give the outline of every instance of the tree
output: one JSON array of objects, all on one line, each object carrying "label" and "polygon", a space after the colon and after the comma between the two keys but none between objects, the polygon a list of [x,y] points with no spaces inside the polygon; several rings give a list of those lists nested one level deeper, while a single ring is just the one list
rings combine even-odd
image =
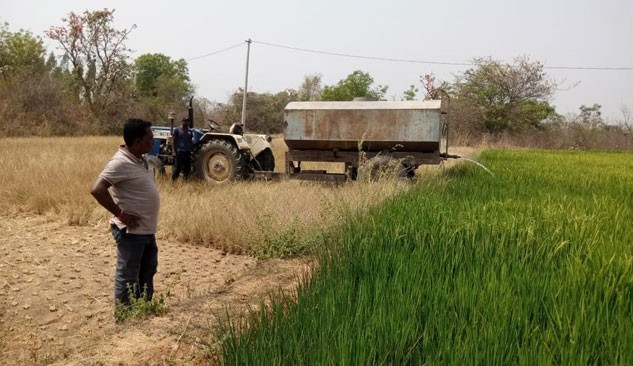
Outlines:
[{"label": "tree", "polygon": [[190,81],[187,62],[183,59],[172,61],[171,58],[162,54],[145,54],[140,56],[135,60],[134,69],[135,73],[134,78],[136,89],[142,97],[147,97],[172,96],[186,97],[194,91]]},{"label": "tree", "polygon": [[140,97],[140,102],[147,108],[149,113],[148,118],[151,120],[157,120],[167,118],[165,112],[171,110],[175,110],[185,103],[194,92],[194,88],[190,81],[187,62],[183,59],[173,60],[169,57],[162,54],[145,54],[140,56],[135,60],[134,67],[134,84],[137,92]]},{"label": "tree", "polygon": [[56,67],[56,59],[50,57],[45,60],[45,51],[41,39],[24,30],[14,32],[8,31],[8,23],[0,24],[0,121],[0,136],[23,136],[69,134],[76,134],[84,132],[81,128],[77,128],[77,121],[87,122],[84,118],[71,118],[72,107],[67,104],[64,95],[64,86],[53,73]]},{"label": "tree", "polygon": [[298,92],[298,99],[301,101],[316,101],[320,100],[321,96],[322,86],[321,88],[322,75],[318,74],[313,74],[315,75],[305,76],[302,84]]},{"label": "tree", "polygon": [[496,134],[506,131],[519,131],[531,128],[542,128],[547,119],[556,115],[555,109],[548,102],[554,92],[557,85],[547,77],[540,62],[536,61],[530,61],[525,58],[517,58],[513,65],[503,63],[486,58],[480,58],[473,61],[476,66],[457,78],[453,97],[458,99],[462,105],[470,104],[469,111],[478,111],[470,118],[477,118],[477,124],[482,131]]},{"label": "tree", "polygon": [[[440,82],[436,79],[435,75],[431,73],[420,76],[420,82],[422,83],[425,93],[424,100],[433,100],[440,99],[446,96],[446,93],[450,93],[452,87],[448,82],[444,81]],[[439,87],[437,84],[439,83]]]},{"label": "tree", "polygon": [[346,77],[346,79],[339,81],[336,86],[325,86],[322,91],[321,96],[321,100],[328,101],[350,101],[357,97],[364,97],[371,100],[383,100],[388,87],[380,85],[376,87],[372,88],[374,81],[372,77],[367,73],[357,70]]},{"label": "tree", "polygon": [[601,105],[594,103],[592,107],[588,107],[582,104],[579,108],[580,110],[579,121],[582,126],[588,129],[595,129],[599,127],[603,127],[605,125],[602,116],[601,109]]},{"label": "tree", "polygon": [[631,126],[633,122],[633,116],[630,110],[627,105],[623,105],[620,107],[620,111],[622,115],[621,121],[620,119],[619,124],[627,126]]},{"label": "tree", "polygon": [[[621,145],[617,141],[625,130],[620,126],[610,126],[604,123],[602,116],[600,104],[594,104],[590,107],[583,105],[579,106],[580,114],[568,114],[566,128],[569,132],[573,142],[572,147],[582,149],[601,147],[604,148],[604,145]],[[608,144],[602,143],[606,140],[610,140]]]},{"label": "tree", "polygon": [[415,100],[416,94],[418,92],[418,88],[415,87],[415,85],[410,85],[408,89],[403,92],[403,100],[410,101]]},{"label": "tree", "polygon": [[103,9],[91,12],[85,11],[81,16],[72,12],[62,20],[66,23],[64,26],[52,27],[45,33],[49,38],[58,42],[70,63],[71,71],[77,81],[79,88],[77,97],[89,105],[94,114],[98,114],[109,107],[113,102],[122,98],[128,89],[128,81],[131,69],[127,62],[129,49],[125,47],[125,42],[135,25],[128,29],[118,30],[113,28],[114,10]]},{"label": "tree", "polygon": [[44,57],[45,51],[41,39],[33,36],[30,32],[22,30],[15,32],[8,31],[8,23],[0,24],[0,73],[4,81],[8,81],[18,73],[26,71],[43,71],[44,67]]},{"label": "tree", "polygon": [[[246,115],[246,127],[248,131],[268,134],[279,133],[283,131],[284,120],[283,115],[285,106],[291,101],[296,101],[297,94],[291,90],[286,90],[275,93],[261,93],[249,92],[248,95]],[[219,106],[215,113],[221,124],[225,126],[229,126],[233,123],[239,123],[241,119],[241,112],[243,97],[243,89],[239,88],[232,96],[229,104]]]}]

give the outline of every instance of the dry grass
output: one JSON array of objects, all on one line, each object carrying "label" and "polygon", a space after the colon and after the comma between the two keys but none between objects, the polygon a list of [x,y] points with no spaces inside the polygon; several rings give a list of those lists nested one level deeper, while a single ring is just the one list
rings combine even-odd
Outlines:
[{"label": "dry grass", "polygon": [[85,224],[102,214],[88,192],[96,176],[116,149],[122,139],[109,137],[95,137],[77,138],[65,137],[63,138],[0,138],[0,154],[3,158],[3,171],[0,177],[0,210],[6,214],[13,215],[23,212],[58,215],[67,218],[70,224]]},{"label": "dry grass", "polygon": [[[263,256],[283,256],[302,251],[323,230],[335,225],[349,215],[360,213],[392,196],[409,189],[412,183],[387,178],[376,182],[354,182],[340,186],[295,181],[273,182],[236,182],[222,187],[195,182],[173,184],[167,179],[159,179],[157,183],[161,194],[161,209],[159,225],[159,235],[221,248],[231,252],[248,252]],[[0,210],[9,215],[24,213],[61,216],[71,225],[101,225],[105,230],[110,214],[98,205],[89,194],[91,185],[109,158],[123,141],[121,137],[88,137],[82,138],[65,137],[61,138],[0,138],[0,154],[4,157],[3,172],[0,176]],[[278,135],[273,141],[278,171],[283,171],[285,146]],[[440,170],[425,170],[425,174]]]}]

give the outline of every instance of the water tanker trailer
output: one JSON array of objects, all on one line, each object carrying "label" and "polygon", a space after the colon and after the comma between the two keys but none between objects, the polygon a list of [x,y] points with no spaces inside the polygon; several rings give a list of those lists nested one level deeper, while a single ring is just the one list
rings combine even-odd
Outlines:
[{"label": "water tanker trailer", "polygon": [[[286,173],[292,178],[311,180],[342,180],[356,178],[361,160],[368,161],[377,158],[395,159],[401,162],[403,169],[408,176],[413,176],[415,169],[424,164],[438,164],[450,155],[439,153],[443,131],[447,131],[440,99],[427,101],[361,101],[339,102],[291,102],[285,107],[284,116],[286,125],[284,139],[288,149],[286,156]],[[301,169],[301,162],[336,162],[345,164],[347,174],[336,174],[323,171],[307,171]]]}]

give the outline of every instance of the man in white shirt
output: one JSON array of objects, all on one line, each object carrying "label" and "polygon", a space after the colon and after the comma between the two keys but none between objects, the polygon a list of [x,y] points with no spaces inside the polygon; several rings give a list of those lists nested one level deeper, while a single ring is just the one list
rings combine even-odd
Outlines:
[{"label": "man in white shirt", "polygon": [[130,119],[125,122],[123,134],[125,143],[111,158],[92,186],[91,193],[98,203],[114,215],[111,221],[111,230],[117,246],[117,259],[115,277],[115,306],[126,306],[130,304],[130,294],[137,298],[143,297],[147,300],[151,300],[153,295],[153,277],[156,273],[158,261],[158,250],[155,237],[160,203],[159,193],[145,155],[151,150],[153,143],[153,135],[150,122],[137,119]]}]

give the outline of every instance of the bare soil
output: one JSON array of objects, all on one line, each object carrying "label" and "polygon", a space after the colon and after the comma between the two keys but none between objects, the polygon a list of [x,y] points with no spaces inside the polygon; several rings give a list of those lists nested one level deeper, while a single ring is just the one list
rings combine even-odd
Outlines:
[{"label": "bare soil", "polygon": [[280,289],[291,290],[310,267],[306,259],[260,261],[248,256],[228,254],[216,249],[171,241],[158,235],[159,267],[155,280],[155,296],[166,295],[167,312],[161,315],[117,324],[114,320],[113,287],[116,248],[107,226],[68,226],[67,222],[34,215],[0,218],[0,296],[0,364],[6,365],[214,365],[217,360],[217,340],[214,330],[219,320],[229,312],[234,315],[259,306],[262,300]]}]

